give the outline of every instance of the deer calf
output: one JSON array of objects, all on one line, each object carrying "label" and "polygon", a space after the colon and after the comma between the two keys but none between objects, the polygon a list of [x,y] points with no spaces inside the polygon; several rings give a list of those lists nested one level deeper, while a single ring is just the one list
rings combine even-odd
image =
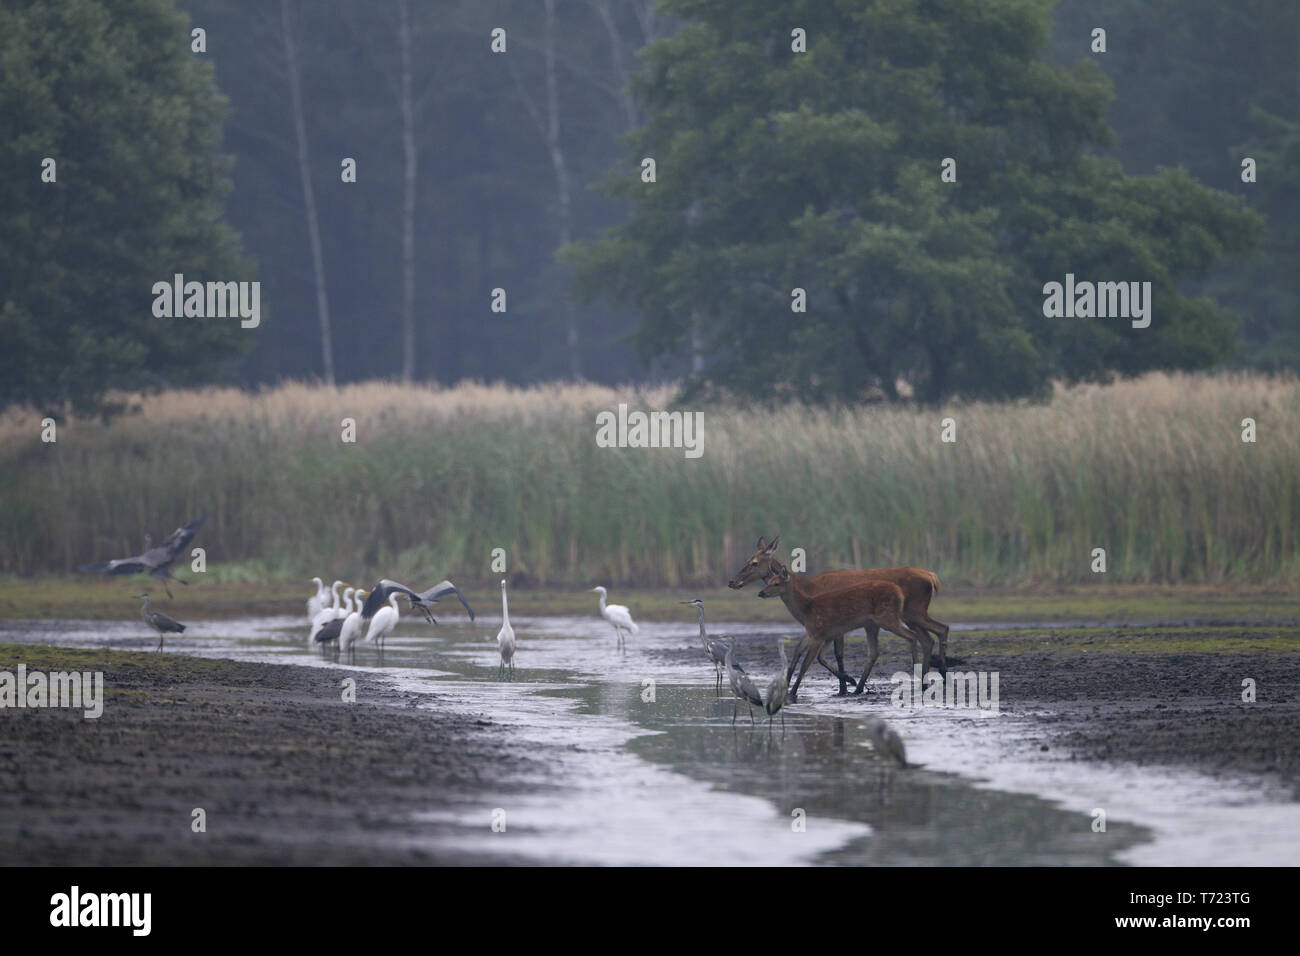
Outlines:
[{"label": "deer calf", "polygon": [[[790,690],[789,699],[794,702],[800,684],[814,656],[820,657],[827,639],[840,639],[849,631],[870,625],[894,633],[908,641],[911,646],[913,664],[929,665],[933,642],[926,630],[912,628],[902,620],[904,594],[897,584],[881,580],[862,581],[839,589],[813,594],[802,587],[779,561],[773,559],[759,597],[780,596],[795,615],[805,626],[805,636],[789,665],[787,680],[802,656],[803,662],[798,676]],[[879,650],[873,646],[873,654],[868,663],[859,692]],[[843,695],[846,676],[841,669],[839,675]]]},{"label": "deer calf", "polygon": [[[946,673],[946,654],[950,627],[929,615],[930,602],[939,588],[939,576],[928,570],[912,567],[893,567],[862,570],[851,569],[830,571],[814,575],[791,575],[803,590],[811,594],[827,592],[867,580],[884,580],[899,586],[904,596],[902,619],[915,630],[930,631],[938,640],[939,670]],[[755,552],[728,583],[731,589],[742,589],[749,581],[760,580],[768,574],[779,540],[779,536],[768,543],[760,536]],[[866,630],[872,663],[878,655],[878,641],[879,627],[867,623]],[[843,637],[835,639],[836,658],[842,663]],[[786,603],[792,614],[802,623],[794,608]],[[830,665],[819,655],[820,662],[830,671]],[[861,693],[865,686],[859,685],[855,693]]]}]

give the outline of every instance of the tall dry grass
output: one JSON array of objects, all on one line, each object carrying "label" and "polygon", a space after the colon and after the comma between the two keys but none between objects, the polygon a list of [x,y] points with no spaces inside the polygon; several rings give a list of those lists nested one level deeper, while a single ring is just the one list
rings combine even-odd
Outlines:
[{"label": "tall dry grass", "polygon": [[[1112,385],[1062,389],[1045,405],[969,405],[936,410],[704,407],[704,456],[690,461],[677,449],[602,449],[595,444],[595,414],[624,402],[638,409],[668,408],[671,392],[560,385],[525,389],[470,384],[447,389],[371,384],[334,389],[294,384],[258,393],[211,389],[172,392],[140,399],[138,412],[113,421],[73,420],[60,425],[56,444],[42,444],[38,416],[15,411],[0,419],[0,570],[19,573],[71,570],[79,562],[138,551],[145,530],[157,537],[206,510],[213,518],[200,536],[215,570],[255,577],[388,574],[422,581],[431,574],[487,579],[492,548],[506,548],[511,570],[541,582],[665,585],[717,583],[729,575],[760,532],[808,550],[810,568],[915,564],[935,569],[950,583],[1097,581],[1090,569],[1092,548],[1107,549],[1109,582],[1273,582],[1293,580],[1300,563],[1295,525],[1300,486],[1300,384],[1293,378],[1154,375]],[[957,420],[957,443],[939,441],[941,418]],[[1242,443],[1240,421],[1258,420],[1258,443]],[[339,440],[344,417],[357,421],[357,443]]]}]

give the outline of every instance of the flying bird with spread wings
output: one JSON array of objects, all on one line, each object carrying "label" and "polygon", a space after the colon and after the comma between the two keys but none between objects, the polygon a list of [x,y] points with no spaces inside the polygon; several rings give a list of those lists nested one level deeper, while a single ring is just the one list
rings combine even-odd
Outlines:
[{"label": "flying bird with spread wings", "polygon": [[172,564],[185,549],[208,518],[206,514],[198,519],[173,531],[163,543],[155,547],[148,547],[149,541],[146,537],[146,551],[140,555],[101,562],[79,565],[78,570],[83,573],[97,573],[113,575],[123,575],[147,573],[152,577],[163,581],[169,597],[173,597],[167,583],[170,579],[183,584],[189,583],[174,577],[171,572]]},{"label": "flying bird with spread wings", "polygon": [[454,593],[466,610],[471,620],[475,620],[475,614],[459,589],[450,580],[444,580],[422,592],[417,592],[393,580],[383,579],[372,590],[361,612],[362,621],[367,621],[388,602],[390,594],[395,592],[408,598],[413,609],[419,608],[429,623],[437,623],[430,611],[430,607],[439,603],[438,598]]}]

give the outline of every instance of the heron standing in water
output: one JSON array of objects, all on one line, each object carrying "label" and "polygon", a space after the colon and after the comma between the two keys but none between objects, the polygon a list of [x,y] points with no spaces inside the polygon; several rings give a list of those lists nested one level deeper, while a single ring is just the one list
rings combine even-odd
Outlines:
[{"label": "heron standing in water", "polygon": [[720,694],[723,670],[726,659],[727,648],[725,642],[708,638],[705,623],[705,611],[703,602],[698,598],[688,602],[679,602],[684,605],[695,606],[699,611],[700,638],[706,654],[715,666],[715,692]]},{"label": "heron standing in water", "polygon": [[[753,706],[763,707],[763,699],[757,687],[754,683],[734,659],[734,641],[729,641],[727,645],[727,651],[725,662],[732,691],[737,700],[744,699],[750,706],[751,725],[754,723],[753,714]],[[733,727],[735,722],[738,706],[738,702],[733,708]]]},{"label": "heron standing in water", "polygon": [[160,642],[156,651],[162,651],[166,633],[183,633],[187,627],[161,612],[150,610],[150,595],[146,592],[135,597],[144,599],[141,611],[141,616],[144,623],[160,634]]},{"label": "heron standing in water", "polygon": [[904,745],[900,735],[879,718],[871,718],[864,726],[874,749],[882,759],[891,760],[904,769],[908,766]]},{"label": "heron standing in water", "polygon": [[783,732],[784,734],[784,713],[783,709],[788,695],[788,661],[785,649],[785,639],[779,639],[778,644],[781,660],[781,666],[779,672],[770,682],[767,691],[767,697],[763,705],[765,711],[769,717],[769,735],[772,728],[772,718],[777,712],[781,712]]}]

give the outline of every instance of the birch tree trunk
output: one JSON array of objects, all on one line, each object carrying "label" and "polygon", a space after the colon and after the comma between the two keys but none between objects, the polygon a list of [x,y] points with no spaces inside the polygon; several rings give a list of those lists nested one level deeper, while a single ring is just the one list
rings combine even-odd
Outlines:
[{"label": "birch tree trunk", "polygon": [[403,353],[401,378],[406,382],[413,381],[415,368],[415,331],[414,308],[415,261],[414,240],[416,197],[417,155],[414,126],[414,110],[412,94],[411,31],[408,0],[399,0],[400,105],[402,117],[402,134],[404,153],[404,186],[402,239],[403,292],[401,318]]},{"label": "birch tree trunk", "polygon": [[[545,64],[546,110],[546,141],[556,178],[559,213],[559,240],[562,247],[571,242],[571,202],[569,176],[560,134],[555,48],[555,0],[545,0],[544,56]],[[567,336],[571,374],[575,380],[580,380],[582,376],[578,347],[579,336],[573,309],[566,301],[564,307],[567,323]]]},{"label": "birch tree trunk", "polygon": [[299,174],[303,191],[308,233],[311,250],[321,341],[323,377],[327,385],[334,386],[335,380],[331,326],[323,263],[320,232],[312,182],[297,52],[289,0],[281,0],[281,15],[286,65],[290,89],[292,110],[296,137]]}]

